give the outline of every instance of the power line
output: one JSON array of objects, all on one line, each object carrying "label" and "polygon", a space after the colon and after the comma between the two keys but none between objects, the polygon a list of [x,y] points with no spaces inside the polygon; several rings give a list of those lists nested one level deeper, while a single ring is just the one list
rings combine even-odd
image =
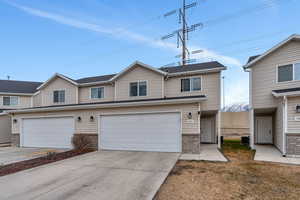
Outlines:
[{"label": "power line", "polygon": [[[189,59],[187,59],[187,55],[190,55],[190,51],[187,47],[187,41],[189,38],[189,33],[194,31],[197,29],[202,27],[204,25],[201,23],[197,23],[190,26],[188,24],[186,15],[186,11],[191,8],[197,6],[197,2],[189,3],[191,4],[186,4],[186,0],[183,0],[182,5],[182,7],[177,10],[173,10],[168,12],[164,15],[164,17],[168,17],[170,16],[178,13],[178,17],[179,19],[178,23],[182,25],[181,29],[176,30],[169,34],[162,37],[161,39],[164,40],[171,38],[175,36],[177,37],[177,48],[181,47],[182,49],[182,53],[181,55],[177,55],[176,58],[180,58],[181,57],[183,67],[188,61],[189,63]],[[195,51],[192,53],[197,53],[200,51]]]},{"label": "power line", "polygon": [[264,10],[268,8],[274,7],[276,3],[289,3],[293,1],[294,0],[269,0],[269,1],[255,6],[239,10],[239,11],[231,13],[212,19],[203,22],[203,23],[205,27],[210,26],[219,25],[217,24],[223,23],[229,20],[231,20],[235,18],[241,17],[245,15],[251,14],[251,13],[260,11]]},{"label": "power line", "polygon": [[[263,10],[271,7],[270,4],[264,3],[264,4],[249,8],[243,9],[235,13],[224,15],[214,19],[205,21],[204,24],[206,26],[216,25],[220,23],[222,23],[234,18],[242,16],[248,14],[252,12]],[[163,15],[160,15],[152,18],[148,21],[143,23],[140,23],[140,26],[142,26],[150,24],[153,20],[162,19],[168,16],[174,15],[174,14],[178,12],[177,10],[173,10]],[[224,44],[227,45],[227,46],[239,44],[248,42],[256,38],[251,38],[249,39],[248,39],[237,41],[232,42],[232,44]],[[123,52],[123,51],[121,48],[120,50],[108,52],[105,52],[106,55],[110,55],[108,54]],[[277,1],[283,2],[280,0],[270,0],[270,2],[279,2]],[[133,24],[127,27],[127,28],[135,26],[139,26],[137,24]],[[263,38],[268,36],[258,36]],[[288,0],[290,3],[292,0]],[[94,41],[96,40],[92,40],[90,42]],[[164,15],[169,14],[166,16]],[[280,32],[277,33],[281,33],[281,30]],[[287,1],[283,1],[286,2],[288,2]],[[78,64],[77,61],[76,64]],[[214,22],[215,24],[212,23]],[[122,32],[121,30],[120,33]]]}]

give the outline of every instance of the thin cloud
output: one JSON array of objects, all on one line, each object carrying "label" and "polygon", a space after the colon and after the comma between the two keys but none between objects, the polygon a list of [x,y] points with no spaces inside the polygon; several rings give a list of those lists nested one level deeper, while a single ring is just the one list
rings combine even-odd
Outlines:
[{"label": "thin cloud", "polygon": [[[6,1],[5,2],[14,7],[28,14],[53,21],[65,25],[81,29],[99,33],[103,34],[107,34],[119,39],[123,39],[130,40],[142,43],[155,48],[161,48],[171,50],[175,52],[179,52],[175,44],[161,41],[162,40],[155,40],[143,35],[124,29],[119,29],[104,27],[98,24],[91,23],[84,21],[72,18],[67,17],[62,15],[45,11],[14,3]],[[241,66],[242,65],[239,60],[235,59],[235,58],[219,54],[216,52],[199,47],[194,47],[194,49],[202,49],[203,51],[200,55],[195,55],[192,57],[202,60],[217,60],[227,65]]]},{"label": "thin cloud", "polygon": [[236,80],[233,82],[228,84],[225,82],[226,87],[225,94],[225,98],[226,106],[235,104],[240,103],[248,103],[249,101],[249,92],[248,83],[248,79],[245,79],[241,80]]}]

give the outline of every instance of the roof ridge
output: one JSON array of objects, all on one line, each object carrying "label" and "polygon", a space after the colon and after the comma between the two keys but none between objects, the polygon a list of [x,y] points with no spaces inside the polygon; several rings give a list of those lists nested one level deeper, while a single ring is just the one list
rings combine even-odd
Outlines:
[{"label": "roof ridge", "polygon": [[117,74],[118,73],[114,73],[112,74],[98,75],[94,76],[90,76],[77,79],[75,79],[76,81],[79,80],[89,78],[99,77],[106,76],[112,76]]},{"label": "roof ridge", "polygon": [[17,82],[21,82],[34,83],[42,83],[44,82],[34,81],[30,81],[16,80],[12,80],[0,79],[0,81],[6,81]]}]

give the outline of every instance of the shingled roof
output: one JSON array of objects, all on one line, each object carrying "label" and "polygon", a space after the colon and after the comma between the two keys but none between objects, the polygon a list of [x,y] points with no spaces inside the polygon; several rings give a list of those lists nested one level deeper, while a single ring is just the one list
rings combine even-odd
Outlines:
[{"label": "shingled roof", "polygon": [[88,83],[97,82],[107,81],[109,80],[117,74],[109,74],[111,75],[107,75],[99,76],[89,77],[83,78],[76,80],[75,81],[80,84]]},{"label": "shingled roof", "polygon": [[[17,81],[12,80],[0,80],[0,93],[27,93],[34,94],[41,85],[41,87],[46,83],[40,82]],[[197,71],[206,70],[221,69],[226,69],[226,67],[218,62],[214,61],[213,62],[209,62],[193,64],[189,64],[185,66],[180,66],[164,67],[158,68],[158,72],[160,70],[164,73],[170,74],[170,75],[178,73],[190,72]],[[92,77],[88,77],[75,80],[67,77],[65,78],[68,79],[76,84],[86,84],[90,83],[103,82],[111,80],[114,77],[118,75],[116,74],[111,74],[107,75],[97,76]]]},{"label": "shingled roof", "polygon": [[206,70],[218,68],[226,68],[225,66],[220,63],[216,61],[212,61],[214,62],[209,62],[193,64],[189,64],[184,66],[185,67],[181,66],[165,67],[158,68],[161,70],[169,73],[170,74],[174,73],[187,72],[197,71],[202,70]]},{"label": "shingled roof", "polygon": [[6,80],[0,80],[0,93],[27,93],[32,94],[36,92],[37,87],[41,85],[43,83],[41,82],[34,82],[24,81]]},{"label": "shingled roof", "polygon": [[298,88],[289,88],[285,89],[273,90],[274,93],[283,94],[281,93],[294,92],[299,92],[300,90],[299,86]]},{"label": "shingled roof", "polygon": [[[177,66],[165,67],[157,68],[160,70],[168,73],[169,74],[179,73],[184,72],[189,72],[202,70],[206,70],[218,68],[225,68],[225,66],[218,62],[214,61],[213,62],[209,62],[193,64],[189,64],[184,66]],[[74,81],[80,84],[90,83],[97,82],[101,82],[108,81],[118,74],[111,74],[107,75],[82,78]]]},{"label": "shingled roof", "polygon": [[259,57],[261,55],[255,55],[257,56],[253,56],[249,57],[248,61],[246,62],[249,63]]}]

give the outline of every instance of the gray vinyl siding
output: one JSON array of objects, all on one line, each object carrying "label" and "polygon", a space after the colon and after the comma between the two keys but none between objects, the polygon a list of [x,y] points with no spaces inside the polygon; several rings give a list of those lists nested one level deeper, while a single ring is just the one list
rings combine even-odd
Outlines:
[{"label": "gray vinyl siding", "polygon": [[[11,95],[0,95],[0,109],[17,109],[31,107],[31,96],[27,96]],[[4,106],[3,103],[3,97],[5,96],[17,96],[18,98],[18,105],[12,106]]]},{"label": "gray vinyl siding", "polygon": [[261,108],[276,107],[277,105],[276,99],[272,95],[272,90],[279,89],[291,88],[296,87],[300,87],[300,81],[294,81],[277,83],[277,66],[282,65],[291,64],[296,62],[300,62],[300,42],[296,41],[292,41],[287,44],[283,46],[267,56],[263,59],[257,63],[251,68],[252,72],[252,103],[254,109]]},{"label": "gray vinyl siding", "polygon": [[206,96],[208,100],[201,103],[202,109],[203,110],[219,110],[220,106],[220,99],[221,91],[220,87],[221,73],[219,72],[217,73],[211,73],[199,75],[189,76],[187,77],[201,77],[201,91],[183,92],[181,92],[181,79],[186,77],[187,76],[177,77],[173,77],[165,81],[165,96],[170,97],[183,96],[202,95],[206,95]]},{"label": "gray vinyl siding", "polygon": [[[115,83],[116,91],[116,95],[115,99],[118,101],[119,100],[132,100],[139,99],[158,98],[162,98],[163,96],[163,84],[164,76],[160,74],[144,68],[142,67],[136,66],[126,73],[117,79]],[[130,88],[129,86],[131,82],[136,82],[138,81],[147,81],[147,96],[141,96],[131,97],[129,94]]]},{"label": "gray vinyl siding", "polygon": [[[66,104],[89,103],[111,101],[133,100],[170,97],[205,95],[207,99],[201,103],[202,111],[215,111],[220,109],[220,100],[221,90],[220,86],[221,76],[221,72],[216,72],[190,76],[166,77],[161,74],[137,65],[118,78],[114,83],[105,84],[93,86],[82,86],[78,87],[59,77],[56,78],[50,82],[35,95],[28,97],[28,103],[23,107],[32,107],[49,106]],[[181,92],[181,79],[189,77],[201,77],[201,91]],[[129,94],[131,82],[137,82],[140,81],[147,81],[147,96],[131,97]],[[90,99],[90,91],[92,87],[104,87],[104,98],[98,99]],[[53,90],[65,90],[65,103],[53,103]]]},{"label": "gray vinyl siding", "polygon": [[[113,101],[114,99],[114,94],[115,90],[113,85],[95,85],[97,86],[87,87],[83,87],[79,88],[79,103],[85,103],[98,102],[109,101]],[[104,97],[100,99],[92,99],[91,96],[91,88],[96,88],[99,87],[103,87],[104,89]]]},{"label": "gray vinyl siding", "polygon": [[[44,106],[58,105],[65,104],[76,104],[78,101],[77,91],[77,87],[69,82],[61,78],[57,78],[52,81],[44,88],[40,90],[42,96],[41,99],[41,105]],[[54,103],[53,100],[53,91],[55,90],[65,90],[65,103]]]},{"label": "gray vinyl siding", "polygon": [[40,107],[42,104],[42,97],[41,93],[39,93],[37,94],[32,97],[33,99],[33,107]]},{"label": "gray vinyl siding", "polygon": [[[287,118],[288,124],[288,133],[290,134],[294,133],[296,134],[300,134],[300,114],[296,112],[296,105],[299,104],[300,104],[300,97],[292,97],[288,98],[288,120]],[[299,118],[299,119],[296,119],[296,117]]]}]

